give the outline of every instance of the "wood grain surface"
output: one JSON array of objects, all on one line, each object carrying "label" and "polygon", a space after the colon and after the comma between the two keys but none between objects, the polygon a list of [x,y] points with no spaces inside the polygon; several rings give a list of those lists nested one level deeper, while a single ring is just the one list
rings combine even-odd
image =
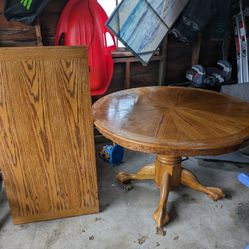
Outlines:
[{"label": "wood grain surface", "polygon": [[174,188],[181,184],[200,192],[207,194],[209,198],[215,201],[224,198],[225,194],[221,188],[206,186],[200,183],[197,177],[190,171],[181,167],[182,156],[209,154],[221,154],[235,149],[248,142],[249,138],[249,104],[238,99],[214,92],[191,88],[167,87],[157,86],[159,87],[149,87],[130,89],[114,93],[106,96],[94,103],[93,107],[94,121],[95,125],[102,134],[116,143],[133,150],[156,153],[157,156],[154,164],[144,166],[136,173],[118,172],[116,179],[126,191],[131,189],[130,180],[154,180],[156,184],[160,189],[160,197],[158,206],[153,215],[156,225],[157,234],[162,235],[166,234],[162,227],[170,221],[170,216],[166,208],[169,192]]},{"label": "wood grain surface", "polygon": [[249,137],[249,104],[238,99],[218,93],[205,90],[191,88],[169,87],[143,87],[116,92],[106,96],[94,103],[93,108],[94,122],[99,131],[106,137],[119,144],[127,148],[134,150],[173,156],[208,155],[225,153],[237,149],[242,145],[248,143]]},{"label": "wood grain surface", "polygon": [[0,166],[2,170],[13,221],[16,224],[62,217],[98,212],[98,195],[96,175],[96,168],[90,95],[89,90],[87,52],[85,48],[75,47],[33,47],[29,48],[0,48]]}]

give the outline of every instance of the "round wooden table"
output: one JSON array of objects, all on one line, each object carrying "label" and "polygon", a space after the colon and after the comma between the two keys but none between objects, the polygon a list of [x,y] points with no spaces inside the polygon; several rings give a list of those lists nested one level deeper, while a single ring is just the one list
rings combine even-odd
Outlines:
[{"label": "round wooden table", "polygon": [[160,199],[158,207],[154,213],[154,218],[157,225],[157,234],[164,234],[163,227],[169,220],[169,216],[166,209],[166,204],[169,192],[173,188],[181,184],[185,185],[196,190],[207,194],[211,199],[215,201],[226,196],[220,188],[203,186],[190,171],[181,167],[182,156],[211,155],[216,155],[226,153],[238,149],[249,141],[249,104],[238,99],[210,91],[191,88],[173,87],[168,87],[147,87],[130,89],[114,93],[106,96],[94,103],[93,108],[94,123],[98,130],[106,137],[118,144],[132,150],[158,154],[154,164],[145,166],[136,173],[132,174],[121,172],[115,177],[119,182],[127,183],[131,180],[154,180],[156,184],[160,189]]}]

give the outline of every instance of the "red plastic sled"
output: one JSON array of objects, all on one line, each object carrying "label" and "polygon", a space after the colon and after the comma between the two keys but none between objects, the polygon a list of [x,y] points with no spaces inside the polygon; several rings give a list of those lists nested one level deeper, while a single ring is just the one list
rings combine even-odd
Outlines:
[{"label": "red plastic sled", "polygon": [[[105,24],[108,18],[102,7],[98,4],[97,0],[69,0],[61,15],[57,26],[56,41],[56,45],[59,45],[61,36],[64,35],[64,45],[71,46],[75,46],[84,45],[88,47],[88,58],[90,69],[90,85],[91,95],[94,96],[104,94],[107,90],[110,84],[112,78],[114,65],[111,52],[116,49],[116,45],[114,37],[105,26]],[[108,47],[107,42],[107,34],[113,39],[113,45]]]}]

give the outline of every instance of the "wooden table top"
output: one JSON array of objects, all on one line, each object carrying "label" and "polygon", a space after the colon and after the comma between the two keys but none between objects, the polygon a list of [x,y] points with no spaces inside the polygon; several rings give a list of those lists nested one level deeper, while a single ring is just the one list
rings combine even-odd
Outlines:
[{"label": "wooden table top", "polygon": [[225,153],[239,148],[242,144],[246,144],[249,140],[249,104],[233,97],[210,91],[192,88],[174,87],[161,87],[147,87],[130,89],[113,93],[102,98],[93,104],[93,109],[94,123],[98,129],[104,136],[125,147],[133,150],[168,155],[208,155]]}]

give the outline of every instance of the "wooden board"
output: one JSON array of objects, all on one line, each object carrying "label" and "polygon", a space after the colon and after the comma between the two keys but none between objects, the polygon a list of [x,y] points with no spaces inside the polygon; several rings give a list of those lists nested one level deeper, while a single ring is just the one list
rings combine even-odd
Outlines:
[{"label": "wooden board", "polygon": [[0,48],[0,166],[3,172],[8,200],[10,204],[14,224],[99,212],[96,173],[96,168],[90,95],[89,89],[87,49],[78,47],[36,47],[32,48]]}]

